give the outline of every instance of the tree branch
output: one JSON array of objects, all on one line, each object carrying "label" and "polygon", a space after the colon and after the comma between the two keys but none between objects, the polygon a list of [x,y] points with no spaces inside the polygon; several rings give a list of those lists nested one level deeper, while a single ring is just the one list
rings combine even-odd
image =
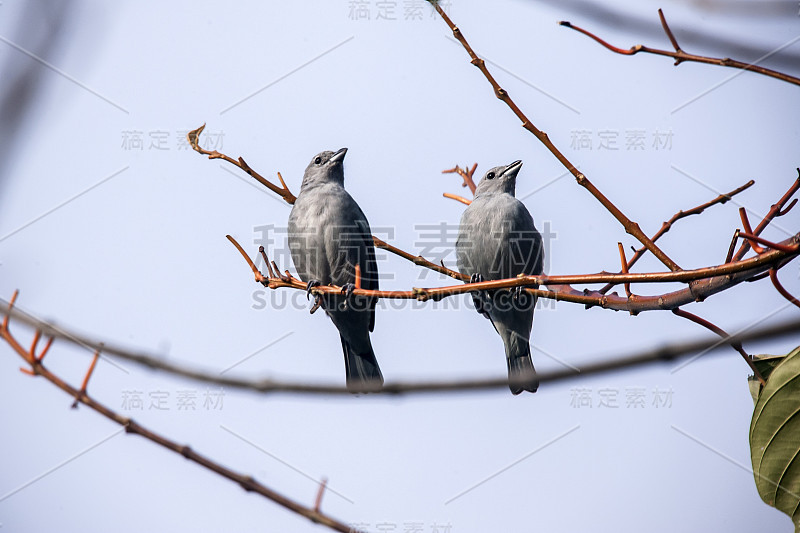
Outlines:
[{"label": "tree branch", "polygon": [[18,292],[14,293],[0,331],[0,336],[29,366],[29,374],[42,377],[74,398],[73,407],[77,407],[78,403],[83,404],[124,428],[126,433],[139,435],[156,444],[174,452],[220,476],[235,482],[248,492],[254,492],[311,521],[325,526],[333,530],[348,533],[354,531],[350,526],[329,516],[319,510],[321,493],[313,508],[303,505],[260,483],[251,476],[236,472],[207,457],[196,452],[188,446],[180,444],[139,424],[132,419],[123,416],[89,396],[86,391],[87,384],[102,347],[100,343],[80,390],[75,388],[45,367],[41,357],[35,357],[35,346],[42,333],[42,329],[37,329],[34,338],[34,342],[30,350],[26,350],[11,333],[8,327],[8,320],[11,315],[17,316],[13,308]]},{"label": "tree branch", "polygon": [[[798,173],[798,177],[783,196],[779,199],[777,203],[773,204],[768,212],[756,228],[752,234],[758,237],[771,222],[775,218],[785,215],[798,202],[795,200],[784,209],[784,207],[798,189],[800,189],[800,168],[797,168]],[[750,244],[746,239],[742,244],[740,248],[734,256],[735,260],[741,260],[750,248]]]},{"label": "tree branch", "polygon": [[[643,311],[672,309],[693,301],[700,301],[713,294],[725,290],[800,255],[800,234],[780,243],[782,249],[774,249],[746,260],[705,268],[675,272],[649,273],[626,273],[618,274],[605,272],[585,275],[533,275],[452,286],[429,288],[413,288],[407,291],[391,291],[356,289],[351,294],[379,298],[429,300],[438,301],[443,298],[470,292],[540,285],[547,285],[549,290],[526,288],[529,293],[538,297],[616,310],[624,310],[636,314]],[[575,283],[649,283],[694,282],[688,288],[670,293],[658,295],[627,298],[616,295],[604,295],[594,291],[578,291],[569,285]],[[307,291],[307,284],[287,273],[281,274],[276,265],[277,276],[256,274],[256,281],[271,289],[286,287]],[[311,289],[311,294],[341,294],[341,287],[333,285],[320,285]],[[449,270],[418,257],[408,255],[418,264],[425,266],[429,264],[438,271]],[[463,275],[450,271],[455,279],[465,279]],[[255,268],[252,261],[246,258],[251,269]],[[242,255],[246,257],[241,247],[237,245]]]},{"label": "tree branch", "polygon": [[[723,338],[729,338],[729,334],[711,322],[696,315],[677,308],[674,308],[671,313],[687,319],[708,329]],[[763,386],[766,382],[757,368],[749,354],[744,350],[741,342],[733,341],[729,343],[731,347],[741,354],[743,358],[753,372],[756,377]]]},{"label": "tree branch", "polygon": [[715,65],[743,70],[747,70],[784,81],[791,84],[800,85],[800,78],[753,64],[727,58],[716,58],[686,53],[681,49],[668,25],[661,9],[658,12],[663,29],[676,51],[663,50],[649,47],[640,44],[634,46],[627,50],[613,46],[592,33],[567,21],[560,21],[559,25],[575,30],[591,38],[609,50],[618,54],[631,56],[640,52],[670,57],[675,60],[674,65],[676,66],[683,62],[695,62]]},{"label": "tree branch", "polygon": [[250,167],[241,157],[236,160],[226,155],[215,150],[211,151],[206,150],[199,146],[199,137],[205,127],[205,124],[200,127],[187,133],[187,138],[190,145],[194,150],[204,155],[207,155],[209,159],[222,159],[238,167],[272,191],[281,196],[287,203],[292,204],[296,201],[296,197],[290,192],[283,179],[280,173],[276,173],[281,183],[280,187],[266,179]]},{"label": "tree branch", "polygon": [[[682,210],[673,215],[670,219],[662,223],[662,227],[658,231],[652,238],[653,242],[657,240],[670,230],[673,224],[679,220],[687,217],[693,215],[701,214],[706,209],[717,204],[724,204],[734,196],[745,190],[754,184],[754,180],[750,180],[749,182],[726,194],[722,194],[710,201],[687,210]],[[628,270],[644,255],[646,248],[642,247],[635,250],[634,254],[627,263]],[[616,284],[609,283],[598,291],[603,294],[607,293]]]},{"label": "tree branch", "polygon": [[[158,357],[141,353],[136,353],[98,342],[53,326],[13,307],[9,307],[6,316],[41,331],[39,335],[57,337],[90,350],[102,349],[102,353],[119,357],[132,362],[198,381],[236,389],[268,393],[278,392],[303,394],[348,395],[352,392],[343,386],[280,381],[268,379],[250,380],[227,377],[218,373],[210,373],[170,363]],[[671,344],[613,359],[601,360],[585,365],[579,369],[573,368],[539,373],[537,377],[541,383],[563,381],[661,362],[668,362],[698,354],[715,351],[721,346],[727,344],[779,338],[797,334],[800,330],[800,318],[795,320],[748,331],[713,341],[706,339],[680,344]],[[505,376],[495,378],[443,381],[386,383],[381,389],[364,388],[363,392],[382,394],[403,394],[507,389],[510,380]],[[18,354],[27,353],[23,357],[37,375],[42,375],[46,369],[39,360],[33,357],[12,338],[5,327],[0,332],[0,337],[7,341]],[[139,433],[139,426],[129,419],[121,417],[122,423],[113,417],[113,412],[93,401],[87,396],[80,401],[123,425],[128,424],[128,432]],[[243,485],[246,490],[255,490],[263,495],[263,491],[273,494],[268,488],[256,490],[257,483],[240,474],[232,473],[224,476]],[[60,381],[55,384],[74,397],[79,391]],[[183,455],[186,448],[171,442],[169,448]],[[324,523],[319,515],[302,514],[310,519],[319,518],[320,523]],[[290,502],[308,513],[309,508]]]},{"label": "tree branch", "polygon": [[436,0],[428,0],[451,30],[455,38],[460,42],[471,58],[471,63],[478,68],[493,88],[496,97],[504,102],[521,121],[523,127],[534,135],[561,163],[575,178],[578,183],[589,191],[622,225],[626,231],[638,240],[666,266],[672,271],[678,271],[682,269],[646,236],[637,223],[631,220],[595,187],[593,183],[570,162],[555,146],[550,140],[547,134],[536,127],[519,108],[504,89],[500,86],[489,71],[483,59],[479,58],[468,43],[460,30],[438,4]]}]

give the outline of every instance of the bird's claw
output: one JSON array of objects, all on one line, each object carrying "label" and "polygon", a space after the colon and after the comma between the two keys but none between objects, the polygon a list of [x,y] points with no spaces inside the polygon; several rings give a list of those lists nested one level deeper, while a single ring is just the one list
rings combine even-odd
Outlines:
[{"label": "bird's claw", "polygon": [[345,311],[348,307],[348,302],[349,302],[353,292],[356,288],[355,284],[351,283],[345,283],[341,288],[341,293],[345,295],[345,300],[340,307]]},{"label": "bird's claw", "polygon": [[[472,293],[472,297],[474,306],[477,312],[489,319],[489,315],[483,297],[484,294],[491,299],[491,296],[487,293]],[[482,275],[478,273],[473,273],[470,277],[469,283],[480,283],[484,281],[484,279]]]},{"label": "bird's claw", "polygon": [[307,301],[310,297],[310,296],[312,288],[322,285],[320,281],[315,279],[311,279],[313,280],[308,281],[306,290],[307,296]]},{"label": "bird's claw", "polygon": [[353,292],[356,288],[355,284],[351,283],[345,283],[341,288],[341,292],[346,295],[346,298],[350,298]]}]

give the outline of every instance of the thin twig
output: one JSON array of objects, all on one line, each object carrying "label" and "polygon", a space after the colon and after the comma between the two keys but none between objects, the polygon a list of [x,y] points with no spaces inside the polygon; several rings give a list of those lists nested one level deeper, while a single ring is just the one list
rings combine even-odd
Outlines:
[{"label": "thin twig", "polygon": [[45,367],[39,359],[30,355],[10,332],[7,326],[11,312],[8,312],[0,330],[0,335],[29,366],[32,374],[44,378],[74,398],[75,404],[81,403],[121,426],[130,434],[137,434],[158,445],[170,450],[211,471],[240,485],[245,491],[256,493],[311,521],[325,526],[333,530],[348,533],[354,531],[350,526],[321,512],[318,505],[314,508],[303,505],[260,483],[250,476],[236,472],[207,457],[196,452],[188,446],[180,444],[139,424],[132,419],[124,417],[107,406],[95,400],[86,393],[87,381],[97,360],[97,354],[80,390],[75,388]]},{"label": "thin twig", "polygon": [[[776,203],[772,205],[770,209],[759,224],[752,233],[752,235],[759,236],[774,218],[781,216],[789,211],[796,202],[792,202],[789,207],[783,209],[786,204],[800,187],[800,168],[798,168],[798,177],[783,196]],[[750,248],[750,242],[745,240],[733,258],[737,261],[741,260]]]},{"label": "thin twig", "polygon": [[461,196],[450,193],[445,192],[444,194],[443,192],[443,197],[455,200],[460,202],[466,205],[470,205],[472,201],[468,199]]},{"label": "thin twig", "polygon": [[477,188],[473,177],[478,165],[475,162],[471,168],[461,169],[461,167],[457,165],[454,168],[442,171],[443,174],[452,173],[456,173],[463,178],[462,187],[468,187],[473,196]]},{"label": "thin twig", "polygon": [[[618,242],[618,247],[622,268],[621,272],[624,274],[629,274],[628,263],[625,254],[624,248],[621,242]],[[630,283],[626,282],[624,285],[624,290],[629,300],[631,297]]]},{"label": "thin twig", "polygon": [[728,58],[716,58],[686,53],[679,46],[668,25],[661,9],[658,12],[663,27],[675,50],[673,51],[653,48],[639,44],[627,49],[618,48],[608,43],[594,34],[567,21],[560,21],[559,25],[575,30],[591,38],[609,50],[618,54],[631,56],[640,52],[674,58],[676,66],[683,62],[695,62],[715,65],[743,70],[747,70],[784,81],[796,85],[800,85],[800,78],[757,65]]},{"label": "thin twig", "polygon": [[746,239],[750,242],[751,247],[758,253],[764,253],[764,249],[757,247],[755,243],[759,243],[773,249],[787,251],[791,250],[791,247],[783,244],[776,243],[750,233],[743,232],[739,232],[739,237]]},{"label": "thin twig", "polygon": [[796,306],[800,308],[800,301],[788,292],[782,285],[779,280],[777,276],[777,269],[769,269],[769,276],[773,284],[777,291],[789,301]]},{"label": "thin twig", "polygon": [[589,191],[622,225],[627,232],[636,238],[667,267],[672,271],[680,271],[680,267],[661,250],[641,229],[638,224],[634,222],[624,215],[621,210],[599,191],[595,185],[568,160],[553,144],[546,133],[538,129],[527,117],[510,97],[505,89],[500,86],[489,71],[484,61],[474,51],[468,43],[461,31],[452,21],[437,2],[433,0],[428,0],[448,26],[469,55],[472,64],[478,68],[493,88],[496,97],[504,102],[521,121],[523,127],[534,135],[561,163],[575,178],[578,183]]},{"label": "thin twig", "polygon": [[734,233],[733,237],[729,246],[728,252],[726,256],[725,263],[726,265],[732,261],[736,243],[738,242],[739,235],[740,233],[740,229],[736,229]]},{"label": "thin twig", "polygon": [[190,145],[194,150],[209,157],[209,159],[222,159],[238,167],[265,186],[282,197],[287,203],[292,204],[296,201],[296,197],[291,193],[279,173],[278,176],[282,186],[280,187],[266,179],[250,167],[241,156],[236,160],[226,155],[215,150],[211,151],[206,150],[199,146],[199,137],[205,127],[205,124],[200,127],[187,133],[187,138]]},{"label": "thin twig", "polygon": [[[689,320],[706,328],[723,338],[730,338],[729,334],[711,322],[696,315],[675,307],[671,312],[676,315]],[[735,341],[730,341],[730,346],[742,355],[743,358],[753,372],[755,376],[763,386],[766,382],[754,364],[752,359],[748,353],[744,350],[741,342]]]},{"label": "thin twig", "polygon": [[758,238],[754,235],[750,225],[746,210],[744,207],[740,207],[739,210],[740,217],[744,231],[738,233],[741,238],[746,235],[752,238],[747,239],[752,249],[758,254],[762,254],[765,250],[756,244],[757,243],[753,241]]},{"label": "thin twig", "polygon": [[465,276],[458,272],[443,266],[432,262],[418,255],[413,255],[385,242],[377,237],[373,236],[374,245],[378,248],[384,249],[409,261],[417,265],[430,269],[458,280],[465,281],[469,281],[469,276]]}]

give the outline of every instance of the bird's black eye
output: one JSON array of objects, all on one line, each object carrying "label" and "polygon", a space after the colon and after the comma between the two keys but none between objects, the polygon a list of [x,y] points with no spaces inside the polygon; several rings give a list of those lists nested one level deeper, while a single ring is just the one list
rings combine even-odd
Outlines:
[{"label": "bird's black eye", "polygon": [[322,160],[321,157],[316,157],[314,161],[314,163],[318,165],[321,164]]},{"label": "bird's black eye", "polygon": [[495,178],[495,173],[493,172],[489,172],[486,176],[486,178],[490,180]]}]

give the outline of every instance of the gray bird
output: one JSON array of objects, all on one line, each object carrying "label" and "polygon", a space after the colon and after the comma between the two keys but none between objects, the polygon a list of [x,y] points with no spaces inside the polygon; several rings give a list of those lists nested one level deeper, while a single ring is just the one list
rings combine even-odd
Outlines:
[{"label": "gray bird", "polygon": [[320,297],[319,302],[339,331],[344,354],[347,388],[356,393],[364,387],[380,387],[383,383],[383,378],[370,341],[370,333],[374,328],[376,298],[357,297],[351,294],[355,287],[355,265],[360,265],[361,289],[378,290],[378,272],[373,241],[369,224],[363,212],[344,187],[343,162],[347,149],[343,148],[336,152],[325,151],[315,156],[305,171],[299,194],[290,214],[288,222],[288,238],[293,262],[300,277],[307,282],[307,292],[319,284],[342,286],[342,294],[327,294]]},{"label": "gray bird", "polygon": [[[476,188],[473,200],[461,217],[459,234],[456,246],[459,271],[473,282],[512,278],[520,274],[534,275],[543,273],[544,250],[541,236],[535,227],[533,219],[524,204],[515,198],[516,177],[522,165],[520,160],[509,165],[496,167],[487,172]],[[539,384],[532,362],[529,342],[536,299],[521,288],[473,293],[473,301],[477,311],[487,317],[503,340],[508,367],[509,387],[514,395],[526,390],[535,393]]]}]

